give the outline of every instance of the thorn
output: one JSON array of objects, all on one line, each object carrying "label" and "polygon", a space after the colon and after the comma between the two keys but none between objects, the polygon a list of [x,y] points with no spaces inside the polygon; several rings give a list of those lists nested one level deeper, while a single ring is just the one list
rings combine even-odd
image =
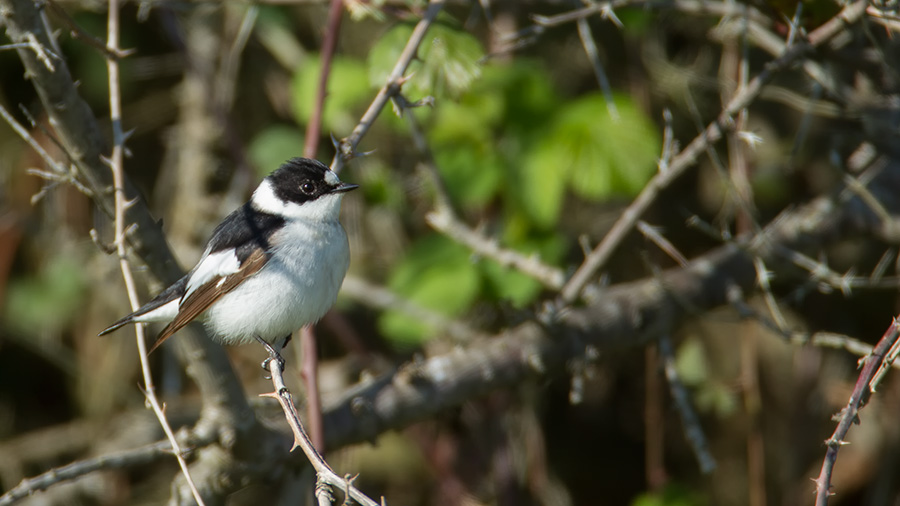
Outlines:
[{"label": "thorn", "polygon": [[605,4],[601,9],[601,17],[609,20],[620,29],[624,28],[624,25],[620,19],[616,15],[610,4]]},{"label": "thorn", "polygon": [[101,242],[98,231],[92,228],[89,232],[92,242],[102,251],[107,255],[111,255],[116,252],[116,248],[112,244],[108,244]]},{"label": "thorn", "polygon": [[743,140],[750,148],[754,149],[763,144],[764,140],[761,136],[755,133],[747,131],[739,131],[737,134],[739,139]]}]

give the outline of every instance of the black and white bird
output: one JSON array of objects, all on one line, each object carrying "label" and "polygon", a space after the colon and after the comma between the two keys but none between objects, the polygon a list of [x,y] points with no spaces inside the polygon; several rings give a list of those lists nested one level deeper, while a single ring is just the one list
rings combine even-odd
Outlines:
[{"label": "black and white bird", "polygon": [[293,158],[265,178],[254,192],[249,201],[226,217],[215,229],[200,260],[191,271],[142,307],[103,330],[99,335],[105,335],[129,323],[142,322],[167,322],[150,351],[195,319],[201,316],[214,339],[223,344],[241,344],[257,340],[267,343],[271,355],[275,344],[279,349],[295,330],[319,320],[334,303],[349,265],[348,239],[339,219],[342,196],[359,185],[341,182],[336,174],[315,159]]}]

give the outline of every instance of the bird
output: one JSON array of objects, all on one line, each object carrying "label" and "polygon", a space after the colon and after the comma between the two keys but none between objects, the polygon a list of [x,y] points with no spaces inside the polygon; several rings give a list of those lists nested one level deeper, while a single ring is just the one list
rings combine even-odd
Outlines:
[{"label": "bird", "polygon": [[269,358],[262,364],[266,367],[271,359],[277,359],[283,370],[284,362],[278,353],[290,339],[291,334],[305,325],[317,322],[332,306],[348,269],[350,260],[348,238],[339,218],[342,197],[359,185],[342,182],[335,173],[319,161],[306,158],[292,158],[263,179],[247,202],[227,216],[214,230],[199,261],[188,273],[137,310],[117,321],[99,333],[101,337],[129,324],[140,322],[166,322],[151,348],[151,352],[179,330],[199,317],[204,320],[211,337],[220,344],[232,345],[260,341],[269,352]]}]

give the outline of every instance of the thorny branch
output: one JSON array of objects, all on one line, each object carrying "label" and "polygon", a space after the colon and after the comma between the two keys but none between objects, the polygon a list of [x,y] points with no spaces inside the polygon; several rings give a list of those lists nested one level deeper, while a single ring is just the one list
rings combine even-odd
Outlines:
[{"label": "thorny branch", "polygon": [[606,264],[614,252],[661,191],[692,166],[698,157],[708,146],[722,137],[723,133],[731,129],[734,123],[734,116],[757,97],[765,84],[781,70],[787,68],[809,50],[825,43],[843,31],[845,27],[858,21],[864,13],[868,2],[859,0],[843,8],[840,13],[809,34],[807,40],[790,47],[783,55],[771,62],[738,93],[730,101],[719,116],[697,137],[679,153],[674,155],[667,171],[658,173],[644,188],[640,194],[624,212],[601,242],[589,255],[561,291],[561,299],[567,304],[577,299],[596,272]]},{"label": "thorny branch", "polygon": [[827,448],[820,473],[816,480],[816,506],[824,506],[828,504],[828,498],[832,495],[831,488],[831,478],[838,451],[842,445],[849,444],[844,440],[852,424],[859,423],[859,411],[866,404],[877,385],[878,374],[885,366],[890,367],[897,355],[898,338],[900,338],[900,321],[896,317],[873,350],[871,354],[861,359],[862,368],[855,386],[848,402],[837,417],[839,423],[831,437],[824,442]]},{"label": "thorny branch", "polygon": [[[656,281],[635,282],[611,288],[602,300],[590,300],[584,310],[574,309],[552,315],[545,327],[532,323],[520,325],[494,339],[418,363],[372,383],[361,384],[327,415],[334,428],[328,435],[329,447],[372,437],[390,427],[400,427],[490,389],[561,370],[566,358],[588,345],[636,345],[656,337],[689,312],[683,301],[688,301],[693,309],[710,307],[727,300],[716,276],[740,283],[745,289],[753,289],[756,273],[749,255],[757,254],[768,263],[783,260],[779,247],[794,251],[810,251],[831,239],[824,232],[847,218],[849,211],[826,199],[820,199],[770,225],[764,234],[772,243],[724,247],[689,264],[683,271],[669,271],[659,287]],[[791,48],[766,68],[750,85],[758,89],[740,93],[707,129],[671,161],[642,195],[635,201],[617,225],[619,238],[611,232],[579,269],[583,280],[572,278],[564,291],[576,299],[590,278],[605,265],[611,253],[662,188],[694,162],[699,153],[729,129],[731,117],[758,96],[760,86],[773,73],[796,61],[808,49],[823,43],[861,16],[865,3],[857,2],[846,7],[840,15]],[[336,170],[354,154],[359,142],[388,100],[399,95],[405,70],[416,51],[412,40],[419,36],[418,43],[443,2],[432,2],[393,72],[352,134],[341,142],[333,164]],[[7,22],[7,29],[23,60],[46,66],[52,58],[31,32],[24,39],[12,37],[16,32]],[[140,226],[127,236],[140,255],[148,250],[139,246],[142,241],[167,251],[162,240],[156,245],[158,226]],[[90,179],[89,188],[103,188],[96,183],[97,174],[84,167],[97,162],[77,148],[75,164]],[[884,354],[880,342],[862,373],[876,375]],[[846,432],[839,434],[845,418],[854,419],[846,410],[827,453],[836,456],[837,446]],[[881,194],[876,200],[887,213],[897,213],[897,203]],[[860,390],[847,405],[857,411],[869,394]],[[143,202],[137,202],[125,211],[130,214],[147,212]],[[559,22],[573,21],[600,12],[583,10],[576,16]],[[437,374],[449,367],[460,371],[458,378]],[[819,491],[827,495],[831,469],[823,480]],[[880,219],[866,214],[865,223],[874,224]],[[7,8],[13,0],[1,0],[0,8]],[[896,321],[889,330],[896,341]],[[347,480],[339,480],[331,485],[343,487]],[[886,189],[900,190],[889,180]],[[548,339],[552,331],[562,339]],[[49,113],[66,114],[48,107]],[[815,227],[808,228],[810,216]],[[97,204],[105,205],[101,195]]]},{"label": "thorny branch", "polygon": [[[113,147],[111,157],[106,160],[113,175],[113,185],[115,204],[115,247],[132,312],[141,306],[126,249],[125,232],[125,211],[127,204],[125,194],[123,161],[125,137],[122,126],[121,101],[119,90],[119,67],[117,58],[107,58],[110,112],[112,121],[113,137]],[[167,419],[162,405],[157,396],[151,372],[144,331],[145,324],[135,324],[135,329],[144,383],[143,390],[148,403],[154,412],[169,442],[183,474],[197,503],[202,506],[204,502],[191,476],[180,446]],[[108,7],[108,37],[107,46],[111,54],[118,54],[119,26],[118,0],[110,0]]]}]

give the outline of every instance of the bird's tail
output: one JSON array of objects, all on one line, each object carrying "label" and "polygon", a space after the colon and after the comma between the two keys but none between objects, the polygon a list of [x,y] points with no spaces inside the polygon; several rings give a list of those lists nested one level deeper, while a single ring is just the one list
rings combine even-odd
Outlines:
[{"label": "bird's tail", "polygon": [[98,333],[98,336],[103,336],[112,332],[130,323],[132,324],[135,314],[133,313],[126,316],[114,323],[112,325]]}]

